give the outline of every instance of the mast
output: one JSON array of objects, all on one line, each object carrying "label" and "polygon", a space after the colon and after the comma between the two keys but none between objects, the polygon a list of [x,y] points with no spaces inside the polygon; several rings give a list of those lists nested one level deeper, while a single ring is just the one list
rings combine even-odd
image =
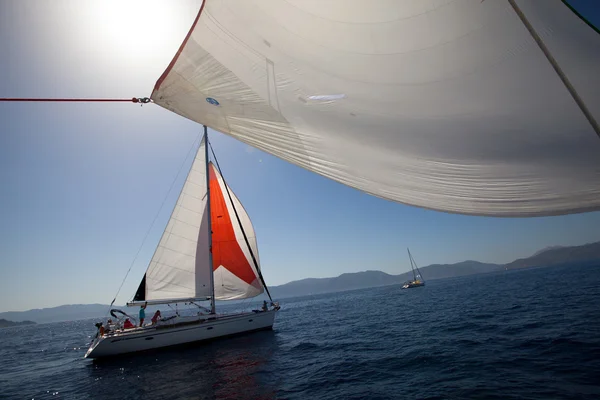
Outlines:
[{"label": "mast", "polygon": [[413,273],[413,281],[417,280],[416,279],[416,276],[413,264],[413,261],[412,256],[408,247],[407,250],[409,256],[409,260],[411,264],[411,269]]},{"label": "mast", "polygon": [[420,280],[423,280],[423,278],[419,269],[411,254],[409,249],[407,248],[408,253],[411,264],[411,268],[413,273],[413,277],[415,281],[417,280],[417,276],[415,273],[415,268],[418,273],[418,275],[420,278]]},{"label": "mast", "polygon": [[203,125],[204,132],[205,148],[205,164],[207,196],[207,209],[209,233],[209,254],[210,276],[210,280],[211,296],[210,300],[211,304],[211,314],[215,314],[215,300],[214,277],[213,263],[212,246],[212,234],[211,211],[210,191],[209,172],[209,165],[208,142],[207,126]]},{"label": "mast", "polygon": [[596,133],[600,138],[600,126],[583,101],[561,68],[556,60],[552,55],[549,50],[527,18],[516,3],[516,0],[508,0],[509,3],[530,34],[544,54],[580,109]]}]

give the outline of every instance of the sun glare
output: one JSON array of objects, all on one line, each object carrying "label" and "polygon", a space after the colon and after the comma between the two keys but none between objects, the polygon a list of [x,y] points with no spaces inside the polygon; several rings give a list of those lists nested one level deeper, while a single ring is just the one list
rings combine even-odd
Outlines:
[{"label": "sun glare", "polygon": [[115,50],[119,50],[139,56],[151,51],[156,44],[164,41],[163,37],[171,35],[177,27],[173,25],[175,21],[169,17],[171,13],[165,2],[155,1],[103,1],[96,5],[98,9],[97,16],[99,21],[104,27],[103,31],[106,38]]},{"label": "sun glare", "polygon": [[159,58],[172,57],[187,33],[196,15],[201,4],[200,0],[180,1],[158,0],[104,0],[92,3],[94,17],[98,38],[103,44],[116,54],[127,59],[143,60],[145,62],[152,62]]}]

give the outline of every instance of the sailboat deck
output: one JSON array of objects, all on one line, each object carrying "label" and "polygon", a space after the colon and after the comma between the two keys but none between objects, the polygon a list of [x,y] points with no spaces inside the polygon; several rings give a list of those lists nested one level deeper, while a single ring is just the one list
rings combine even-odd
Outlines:
[{"label": "sailboat deck", "polygon": [[278,309],[276,308],[266,311],[241,313],[218,316],[213,319],[204,318],[179,322],[165,325],[159,325],[120,330],[98,337],[92,342],[86,357],[95,358],[186,344],[194,342],[205,341],[239,334],[268,329],[272,329],[275,315]]}]

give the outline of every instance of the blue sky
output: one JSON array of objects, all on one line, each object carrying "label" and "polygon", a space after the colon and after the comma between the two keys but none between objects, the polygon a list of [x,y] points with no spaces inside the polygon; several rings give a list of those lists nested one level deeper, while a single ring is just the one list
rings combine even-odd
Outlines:
[{"label": "blue sky", "polygon": [[[162,232],[192,158],[184,159],[202,131],[200,126],[154,105],[110,104],[0,103],[0,221],[0,311],[47,307],[68,303],[110,303],[183,162],[184,173],[179,175],[117,301],[121,304],[133,295]],[[549,245],[575,245],[600,240],[600,212],[547,218],[501,219],[454,215],[420,209],[378,199],[300,169],[218,133],[209,132],[225,177],[244,204],[255,225],[264,275],[268,284],[275,285],[302,278],[334,276],[344,272],[377,269],[396,274],[410,269],[405,247],[409,247],[419,265],[450,263],[469,259],[500,263],[523,257]],[[5,0],[0,3],[0,97],[118,97],[147,96],[184,37],[202,1],[195,0],[165,6],[151,1],[148,7],[94,1],[58,0],[52,3],[27,0]],[[600,26],[600,8],[594,0],[574,0],[570,3],[596,24]]]}]

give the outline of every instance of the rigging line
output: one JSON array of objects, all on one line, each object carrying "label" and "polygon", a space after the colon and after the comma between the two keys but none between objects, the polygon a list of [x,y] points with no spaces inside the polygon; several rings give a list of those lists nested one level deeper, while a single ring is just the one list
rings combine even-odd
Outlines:
[{"label": "rigging line", "polygon": [[522,11],[516,3],[515,0],[507,0],[525,27],[539,47],[549,62],[584,115],[599,138],[600,138],[600,126],[585,104],[583,100],[579,95],[574,87],[571,83],[566,75],[543,41]]},{"label": "rigging line", "polygon": [[414,263],[415,268],[417,271],[417,272],[421,279],[423,279],[423,278],[419,269],[416,262],[412,256],[412,255],[411,253],[411,258],[413,263]]},{"label": "rigging line", "polygon": [[238,223],[242,232],[245,242],[247,246],[260,279],[264,287],[271,302],[273,302],[272,298],[263,277],[259,266],[248,240],[247,236],[243,227],[236,208],[234,204],[227,184],[220,168],[218,161],[211,143],[210,142],[207,136],[207,142],[210,147],[211,151],[217,167],[222,178],[230,201],[236,217]]},{"label": "rigging line", "polygon": [[0,102],[128,102],[146,104],[152,102],[151,98],[145,97],[135,97],[131,98],[0,98]]},{"label": "rigging line", "polygon": [[133,260],[130,265],[128,270],[124,278],[119,287],[115,296],[110,305],[112,307],[123,286],[123,285],[126,280],[146,241],[153,227],[169,196],[184,166],[190,155],[196,146],[196,142],[200,139],[201,141],[201,135],[199,135],[194,141],[182,163],[179,168],[177,173],[168,190],[149,228],[146,233],[138,250]]}]

